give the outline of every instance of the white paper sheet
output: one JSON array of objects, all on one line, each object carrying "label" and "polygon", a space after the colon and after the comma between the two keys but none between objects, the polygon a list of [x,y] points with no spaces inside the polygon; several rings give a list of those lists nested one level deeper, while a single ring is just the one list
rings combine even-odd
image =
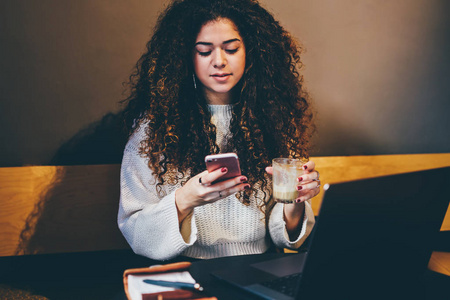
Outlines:
[{"label": "white paper sheet", "polygon": [[172,281],[191,283],[196,283],[195,279],[194,279],[187,270],[182,272],[174,272],[157,274],[135,275],[128,275],[128,289],[132,300],[142,300],[142,294],[149,293],[153,293],[167,291],[172,291],[176,289],[174,288],[161,286],[145,283],[142,281],[145,279]]}]

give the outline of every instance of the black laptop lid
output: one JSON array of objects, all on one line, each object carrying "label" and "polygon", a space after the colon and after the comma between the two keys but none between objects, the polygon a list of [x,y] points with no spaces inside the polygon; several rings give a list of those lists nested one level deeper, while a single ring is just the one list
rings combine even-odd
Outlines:
[{"label": "black laptop lid", "polygon": [[433,241],[438,234],[448,206],[450,197],[450,167],[328,185],[323,188],[325,192],[317,223],[314,230],[301,282],[299,288],[298,299],[317,299],[332,296],[338,299],[364,299],[381,297],[385,299],[415,295],[421,277],[427,266],[432,250]]}]

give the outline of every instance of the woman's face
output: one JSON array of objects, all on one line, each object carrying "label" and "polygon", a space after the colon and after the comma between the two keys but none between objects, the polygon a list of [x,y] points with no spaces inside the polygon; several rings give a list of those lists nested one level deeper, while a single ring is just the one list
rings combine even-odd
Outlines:
[{"label": "woman's face", "polygon": [[203,25],[196,39],[193,61],[195,74],[202,84],[206,99],[211,104],[227,104],[231,102],[231,91],[236,85],[242,77],[245,69],[245,48],[243,40],[234,23],[230,19],[222,18],[207,23]]}]

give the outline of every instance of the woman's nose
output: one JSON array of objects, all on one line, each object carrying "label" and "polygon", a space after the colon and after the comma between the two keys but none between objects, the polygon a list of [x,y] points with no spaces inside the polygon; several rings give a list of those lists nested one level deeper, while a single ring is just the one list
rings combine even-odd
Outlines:
[{"label": "woman's nose", "polygon": [[226,59],[224,51],[221,49],[217,49],[215,52],[214,59],[213,63],[215,68],[223,68],[226,64]]}]

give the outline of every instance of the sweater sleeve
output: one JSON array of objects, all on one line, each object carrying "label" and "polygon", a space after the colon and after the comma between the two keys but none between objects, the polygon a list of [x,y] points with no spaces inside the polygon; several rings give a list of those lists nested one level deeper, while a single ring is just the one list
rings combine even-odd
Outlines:
[{"label": "sweater sleeve", "polygon": [[129,244],[135,253],[157,260],[167,260],[179,255],[197,240],[197,229],[194,218],[190,215],[179,225],[177,209],[175,203],[175,187],[171,190],[164,186],[166,196],[159,196],[156,187],[156,178],[146,164],[148,160],[139,154],[138,146],[142,137],[142,132],[138,131],[130,139],[125,149],[121,169],[121,189],[118,222],[119,228]]},{"label": "sweater sleeve", "polygon": [[290,240],[286,227],[286,223],[284,219],[283,204],[278,202],[274,207],[271,213],[269,220],[269,232],[272,240],[277,247],[280,248],[298,249],[303,243],[310,234],[315,223],[314,213],[311,206],[311,200],[307,200],[309,201],[305,201],[305,209],[303,222],[301,231],[298,237],[293,241]]}]

